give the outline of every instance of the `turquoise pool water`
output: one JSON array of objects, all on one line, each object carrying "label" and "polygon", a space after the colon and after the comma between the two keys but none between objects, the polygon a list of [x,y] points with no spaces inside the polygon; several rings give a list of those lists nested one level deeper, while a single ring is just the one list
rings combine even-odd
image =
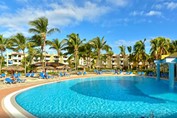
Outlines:
[{"label": "turquoise pool water", "polygon": [[21,106],[27,111],[35,116],[42,118],[65,117],[95,117],[99,118],[110,117],[124,117],[131,118],[138,117],[136,118],[145,117],[152,117],[150,116],[159,117],[177,117],[177,91],[176,87],[173,91],[170,91],[168,85],[168,81],[160,80],[162,81],[156,81],[155,79],[142,77],[96,77],[98,78],[79,79],[61,82],[45,85],[31,89],[20,94],[16,96],[17,103]]}]

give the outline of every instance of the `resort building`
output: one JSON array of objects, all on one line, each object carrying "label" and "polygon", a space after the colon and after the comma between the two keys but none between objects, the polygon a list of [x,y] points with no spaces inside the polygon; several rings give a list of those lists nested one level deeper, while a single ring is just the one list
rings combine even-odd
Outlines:
[{"label": "resort building", "polygon": [[[129,67],[128,66],[128,55],[125,55],[124,57],[120,54],[115,54],[111,56],[109,58],[109,56],[105,59],[107,60],[102,61],[102,67],[105,68],[117,68],[121,69]],[[11,52],[13,53],[7,53],[5,57],[6,57],[5,62],[9,62],[5,64],[8,66],[11,65],[20,65],[24,57],[23,53],[15,52]],[[70,64],[68,62],[68,57],[65,55],[58,57],[58,55],[56,54],[45,54],[45,61],[48,62],[57,62],[62,63],[66,65]],[[79,66],[87,66],[92,65],[93,58],[89,59],[80,58],[79,61]],[[34,57],[32,63],[33,64],[39,62],[40,62],[40,57]],[[73,59],[70,61],[74,63],[74,59]],[[92,62],[88,63],[90,62],[86,60],[90,60]],[[25,56],[27,57],[28,55],[26,54]]]},{"label": "resort building", "polygon": [[[20,65],[24,57],[24,55],[21,53],[15,52],[11,52],[13,53],[8,53],[4,56],[6,56],[5,59],[6,57],[5,61],[7,66],[12,65]],[[66,65],[68,65],[67,59],[69,58],[66,56],[62,56],[58,57],[58,55],[54,54],[45,54],[45,61],[48,62],[57,62],[62,63]],[[32,64],[35,63],[40,62],[40,57],[34,57],[32,63]],[[27,57],[28,56],[27,54],[25,55]]]}]

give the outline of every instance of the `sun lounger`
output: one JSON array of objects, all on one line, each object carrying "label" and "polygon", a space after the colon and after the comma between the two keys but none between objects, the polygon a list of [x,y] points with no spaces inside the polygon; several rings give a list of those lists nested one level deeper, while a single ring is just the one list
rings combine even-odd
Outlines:
[{"label": "sun lounger", "polygon": [[22,79],[18,78],[17,77],[16,82],[20,83],[24,83],[26,80],[27,79]]},{"label": "sun lounger", "polygon": [[88,74],[84,71],[83,74],[84,75]]},{"label": "sun lounger", "polygon": [[45,77],[44,73],[41,72],[39,75],[39,78],[44,79],[46,79],[46,75]]},{"label": "sun lounger", "polygon": [[82,72],[77,72],[77,75],[82,75]]},{"label": "sun lounger", "polygon": [[7,74],[3,73],[0,75],[1,79],[2,77],[6,77],[6,75]]},{"label": "sun lounger", "polygon": [[33,73],[31,73],[30,77],[34,77],[35,74]]},{"label": "sun lounger", "polygon": [[64,77],[64,74],[60,72],[59,75],[59,77]]},{"label": "sun lounger", "polygon": [[26,73],[26,77],[30,77],[31,73]]},{"label": "sun lounger", "polygon": [[12,84],[17,82],[15,81],[13,81],[13,80],[9,78],[5,78],[4,83],[8,84]]}]

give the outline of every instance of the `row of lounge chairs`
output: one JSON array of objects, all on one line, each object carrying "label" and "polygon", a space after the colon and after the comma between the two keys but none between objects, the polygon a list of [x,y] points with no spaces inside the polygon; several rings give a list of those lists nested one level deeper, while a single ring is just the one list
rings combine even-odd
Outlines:
[{"label": "row of lounge chairs", "polygon": [[27,80],[25,79],[20,79],[21,74],[20,73],[16,73],[12,76],[14,76],[14,79],[12,79],[8,77],[4,79],[4,83],[9,84],[19,83],[23,83]]},{"label": "row of lounge chairs", "polygon": [[84,70],[83,74],[82,72],[77,72],[77,75],[86,75],[87,74]]},{"label": "row of lounge chairs", "polygon": [[35,73],[26,73],[26,77],[34,77],[35,75]]}]

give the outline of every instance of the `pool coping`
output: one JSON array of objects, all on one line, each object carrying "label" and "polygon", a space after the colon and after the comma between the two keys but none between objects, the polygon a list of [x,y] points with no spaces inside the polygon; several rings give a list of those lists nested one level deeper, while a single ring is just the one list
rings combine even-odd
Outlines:
[{"label": "pool coping", "polygon": [[[40,84],[31,86],[26,88],[21,89],[13,92],[4,97],[2,101],[1,102],[2,106],[4,110],[9,116],[9,117],[22,118],[28,118],[28,117],[32,118],[36,118],[37,117],[28,112],[24,109],[16,102],[15,97],[19,94],[27,90],[37,87],[44,85],[55,83],[65,81],[80,79],[91,78],[91,75],[89,78],[88,76],[86,77],[71,78],[64,80],[60,80],[51,82],[45,83]],[[96,76],[93,78],[102,77],[100,76]],[[121,75],[118,76],[121,77]],[[134,75],[132,76],[137,76],[135,75]],[[110,76],[109,74],[108,76]],[[129,76],[131,76],[130,74]]]},{"label": "pool coping", "polygon": [[50,84],[58,82],[61,82],[59,81],[54,81],[56,82],[52,82],[40,84],[32,86],[16,91],[9,94],[4,98],[3,97],[2,104],[3,108],[5,112],[10,116],[8,117],[19,118],[35,118],[37,117],[28,112],[24,109],[16,102],[15,97],[19,94],[30,89],[44,85]]}]

